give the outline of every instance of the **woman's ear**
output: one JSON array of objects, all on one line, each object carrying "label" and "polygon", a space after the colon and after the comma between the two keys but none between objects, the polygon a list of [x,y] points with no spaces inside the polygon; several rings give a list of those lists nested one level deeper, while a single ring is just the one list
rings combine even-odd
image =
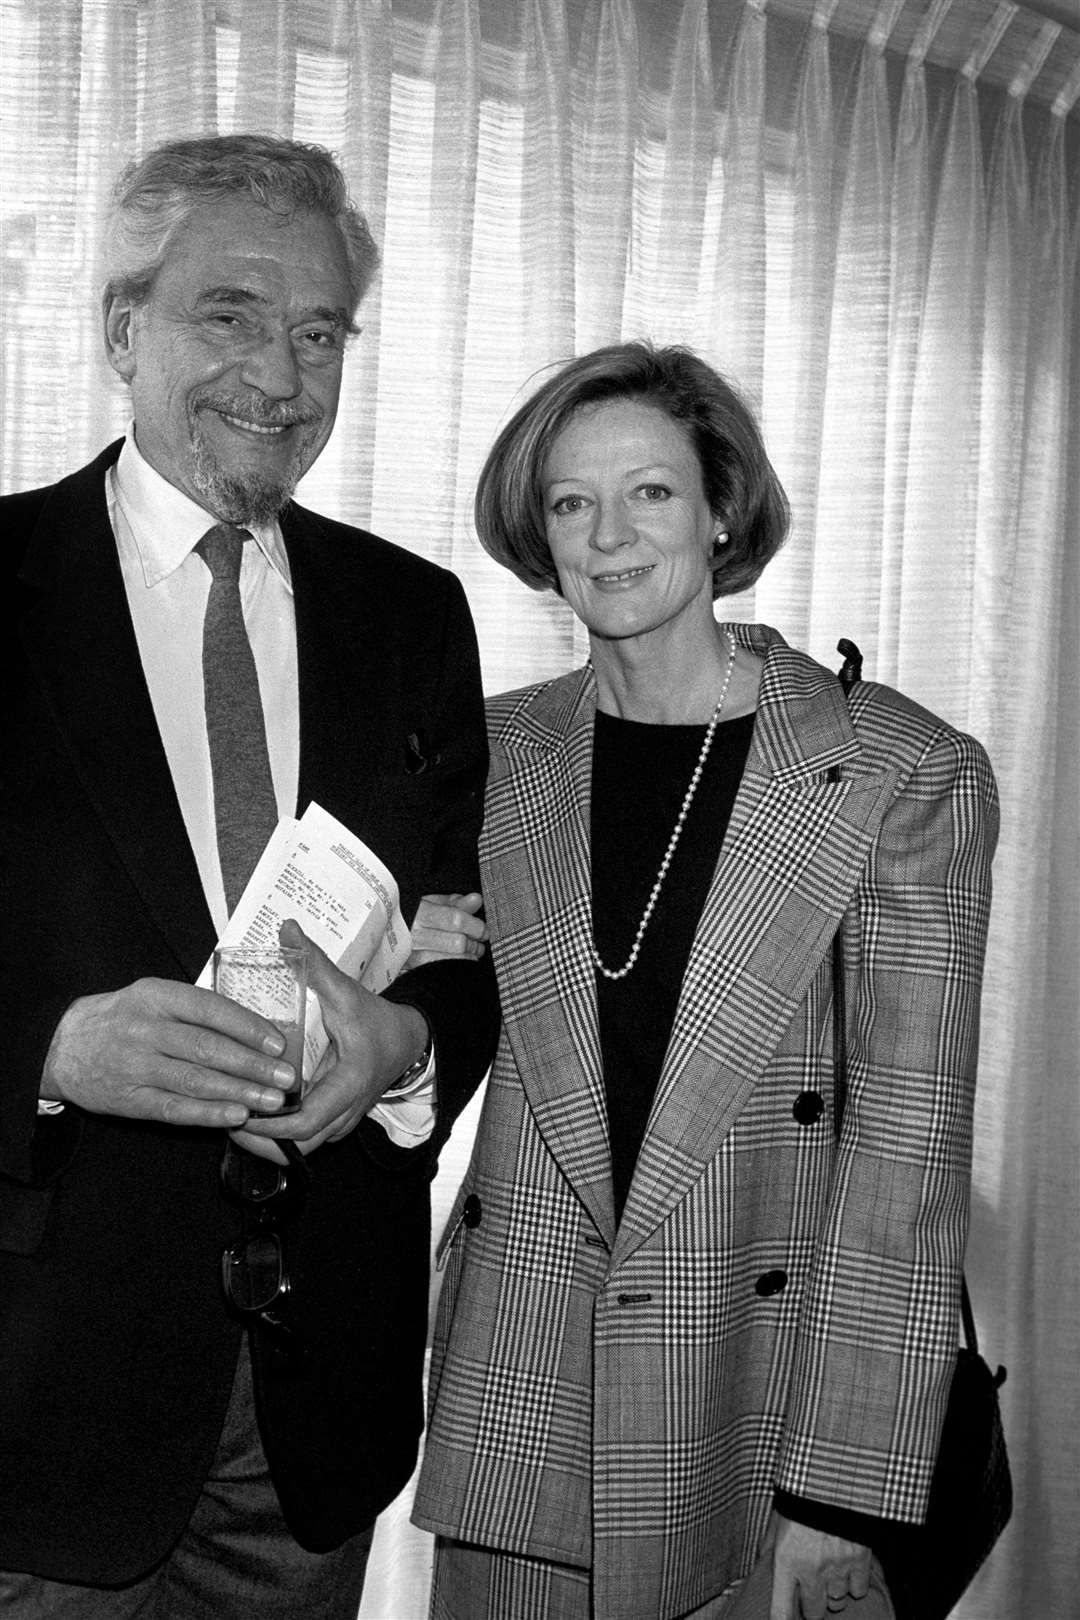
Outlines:
[{"label": "woman's ear", "polygon": [[737,533],[738,513],[733,502],[725,500],[719,507],[712,510],[713,528],[713,541],[711,553],[714,563],[720,559],[726,547],[730,547],[732,536]]},{"label": "woman's ear", "polygon": [[727,511],[713,512],[713,526],[711,554],[714,561],[720,557],[725,547],[730,544],[731,534],[731,523]]}]

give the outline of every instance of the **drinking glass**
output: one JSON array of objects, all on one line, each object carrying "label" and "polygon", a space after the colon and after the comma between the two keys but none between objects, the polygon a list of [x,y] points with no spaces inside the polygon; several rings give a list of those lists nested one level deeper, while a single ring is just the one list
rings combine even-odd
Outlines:
[{"label": "drinking glass", "polygon": [[302,1104],[304,1037],[307,984],[307,950],[302,947],[255,948],[237,946],[216,948],[213,960],[213,989],[219,993],[266,1018],[276,1026],[286,1039],[282,1059],[294,1067],[296,1080],[284,1093],[282,1104],[274,1116],[296,1112]]}]

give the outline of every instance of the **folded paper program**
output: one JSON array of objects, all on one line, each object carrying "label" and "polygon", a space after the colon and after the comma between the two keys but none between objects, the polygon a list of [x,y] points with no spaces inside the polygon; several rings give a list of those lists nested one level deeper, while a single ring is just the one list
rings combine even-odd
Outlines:
[{"label": "folded paper program", "polygon": [[[243,945],[255,948],[276,945],[281,922],[291,919],[345,972],[376,994],[385,989],[403,968],[411,951],[411,936],[400,910],[398,885],[390,872],[368,847],[324,809],[313,802],[299,819],[280,819],[219,941],[220,946]],[[316,996],[308,990],[304,1075],[310,1077],[327,1047],[327,1038]],[[208,963],[197,981],[200,986],[210,988],[212,963]]]}]

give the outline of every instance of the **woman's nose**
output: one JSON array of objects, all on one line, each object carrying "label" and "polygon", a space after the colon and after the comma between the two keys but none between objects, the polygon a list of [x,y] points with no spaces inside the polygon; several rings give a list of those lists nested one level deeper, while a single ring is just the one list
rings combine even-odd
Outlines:
[{"label": "woman's nose", "polygon": [[634,531],[620,502],[602,504],[598,509],[590,543],[600,552],[611,552],[634,540]]}]

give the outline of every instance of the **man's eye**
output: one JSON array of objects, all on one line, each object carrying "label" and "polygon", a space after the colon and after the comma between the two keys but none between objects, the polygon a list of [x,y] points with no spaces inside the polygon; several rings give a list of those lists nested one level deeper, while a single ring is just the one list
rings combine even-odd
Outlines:
[{"label": "man's eye", "polygon": [[303,330],[296,334],[295,340],[298,345],[310,358],[325,361],[333,359],[342,352],[342,337],[339,328],[326,329],[314,328]]}]

